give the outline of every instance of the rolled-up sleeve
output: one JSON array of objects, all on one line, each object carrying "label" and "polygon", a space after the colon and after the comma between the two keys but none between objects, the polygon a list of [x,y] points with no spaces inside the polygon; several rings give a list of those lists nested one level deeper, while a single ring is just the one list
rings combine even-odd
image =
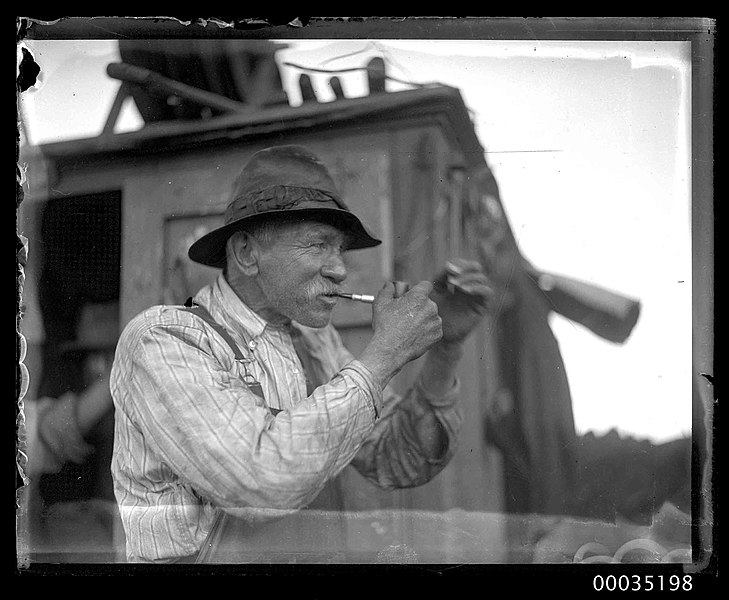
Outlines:
[{"label": "rolled-up sleeve", "polygon": [[[433,398],[420,384],[419,380],[400,397],[386,387],[383,414],[351,463],[365,477],[383,489],[394,489],[418,486],[428,482],[445,468],[455,453],[461,421],[461,415],[457,403],[460,385],[457,380],[446,394]],[[445,437],[445,451],[437,458],[432,458],[423,449],[416,431],[418,422],[430,412],[436,417],[433,423]]]},{"label": "rolled-up sleeve", "polygon": [[[352,461],[352,465],[366,478],[381,488],[390,489],[412,487],[424,484],[440,473],[450,461],[455,453],[462,419],[458,404],[460,385],[457,379],[445,394],[436,396],[425,390],[419,377],[410,389],[400,396],[390,385],[381,390],[378,384],[372,383],[373,397],[379,398],[381,403],[376,408],[379,418],[373,429]],[[417,424],[428,412],[436,417],[434,424],[445,437],[445,452],[436,459],[431,458],[424,450],[416,433]],[[326,333],[326,343],[334,354],[334,360],[341,364],[351,364],[352,356],[332,327]],[[374,378],[365,365],[356,361],[366,381],[374,382]]]}]

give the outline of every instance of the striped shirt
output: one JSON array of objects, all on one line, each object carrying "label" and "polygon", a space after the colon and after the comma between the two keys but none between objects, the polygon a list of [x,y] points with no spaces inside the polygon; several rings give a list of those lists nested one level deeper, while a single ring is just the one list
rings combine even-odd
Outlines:
[{"label": "striped shirt", "polygon": [[[230,345],[201,318],[174,306],[154,306],[131,319],[119,339],[110,384],[115,407],[115,433],[112,466],[114,487],[127,540],[127,558],[130,562],[167,560],[198,553],[220,509],[247,518],[281,516],[310,504],[325,485],[350,463],[365,477],[382,488],[391,489],[424,484],[444,468],[453,454],[460,418],[456,405],[457,384],[443,397],[433,398],[417,383],[401,398],[388,388],[381,389],[366,366],[352,357],[331,325],[317,330],[297,325],[274,328],[241,301],[222,276],[194,297],[232,337],[238,346],[255,360],[243,363],[235,360]],[[448,437],[448,450],[437,460],[430,459],[420,450],[413,426],[417,419],[429,410],[434,411]],[[291,335],[301,336],[315,388],[309,395],[304,371]],[[246,369],[261,385],[266,402],[252,392],[243,380]],[[282,410],[275,417],[269,407]]]}]

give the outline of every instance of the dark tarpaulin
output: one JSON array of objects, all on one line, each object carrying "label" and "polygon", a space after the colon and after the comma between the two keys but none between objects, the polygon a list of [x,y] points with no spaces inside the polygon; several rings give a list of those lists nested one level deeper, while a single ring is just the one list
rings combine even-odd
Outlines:
[{"label": "dark tarpaulin", "polygon": [[[487,424],[489,437],[505,452],[507,504],[509,512],[525,512],[549,514],[567,514],[612,521],[619,515],[637,523],[648,524],[667,500],[690,514],[691,461],[691,437],[685,437],[659,443],[619,435],[613,430],[604,435],[575,434],[569,386],[558,343],[548,322],[549,313],[554,311],[583,325],[604,339],[617,343],[625,341],[636,323],[639,311],[638,302],[584,282],[551,275],[548,289],[543,288],[532,267],[522,261],[516,269],[510,284],[512,303],[500,316],[499,341],[504,386],[511,396],[511,410],[499,413]],[[502,435],[510,430],[512,440]]]},{"label": "dark tarpaulin", "polygon": [[569,512],[569,505],[575,485],[577,438],[575,431],[569,385],[558,343],[548,323],[550,309],[539,290],[523,269],[517,267],[510,282],[510,290],[513,300],[499,315],[497,325],[497,341],[501,364],[501,385],[499,401],[494,404],[487,420],[487,438],[504,453],[505,473],[505,501],[507,513],[524,513],[564,514]]},{"label": "dark tarpaulin", "polygon": [[489,405],[485,425],[486,440],[501,451],[504,463],[505,509],[508,513],[567,514],[610,520],[618,514],[638,522],[648,522],[667,499],[687,512],[687,486],[690,482],[691,439],[680,439],[662,444],[618,436],[614,431],[604,436],[578,435],[575,430],[569,383],[559,345],[549,323],[550,312],[555,312],[585,327],[599,337],[614,343],[625,343],[636,324],[640,313],[640,302],[587,282],[538,270],[521,255],[501,207],[496,181],[489,172],[480,181],[480,206],[473,207],[480,260],[495,286],[497,300],[495,317],[499,367],[499,387]]},{"label": "dark tarpaulin", "polygon": [[564,514],[569,512],[569,503],[575,487],[577,436],[575,432],[570,391],[561,352],[548,320],[551,308],[519,250],[501,205],[497,183],[490,170],[484,170],[474,182],[477,188],[476,201],[468,204],[466,217],[474,228],[473,234],[478,241],[478,257],[495,290],[493,307],[499,378],[498,386],[488,405],[485,426],[486,441],[501,451],[504,466],[505,510],[510,513]]}]

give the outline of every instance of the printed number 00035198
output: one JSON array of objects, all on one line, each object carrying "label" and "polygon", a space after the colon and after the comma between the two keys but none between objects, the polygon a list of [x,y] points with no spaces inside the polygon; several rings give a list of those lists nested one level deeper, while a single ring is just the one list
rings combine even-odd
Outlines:
[{"label": "printed number 00035198", "polygon": [[682,575],[636,575],[631,576],[627,575],[606,575],[608,576],[596,575],[593,579],[593,588],[597,591],[660,591],[664,590],[669,591],[690,591],[692,588],[692,576],[688,574]]}]

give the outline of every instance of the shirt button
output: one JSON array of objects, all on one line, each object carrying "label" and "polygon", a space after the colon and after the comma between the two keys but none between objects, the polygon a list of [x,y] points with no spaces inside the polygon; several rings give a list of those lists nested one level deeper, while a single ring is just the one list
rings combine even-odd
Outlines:
[{"label": "shirt button", "polygon": [[254,340],[250,340],[248,343],[248,347],[252,350],[253,350],[256,348],[257,344],[258,343]]}]

